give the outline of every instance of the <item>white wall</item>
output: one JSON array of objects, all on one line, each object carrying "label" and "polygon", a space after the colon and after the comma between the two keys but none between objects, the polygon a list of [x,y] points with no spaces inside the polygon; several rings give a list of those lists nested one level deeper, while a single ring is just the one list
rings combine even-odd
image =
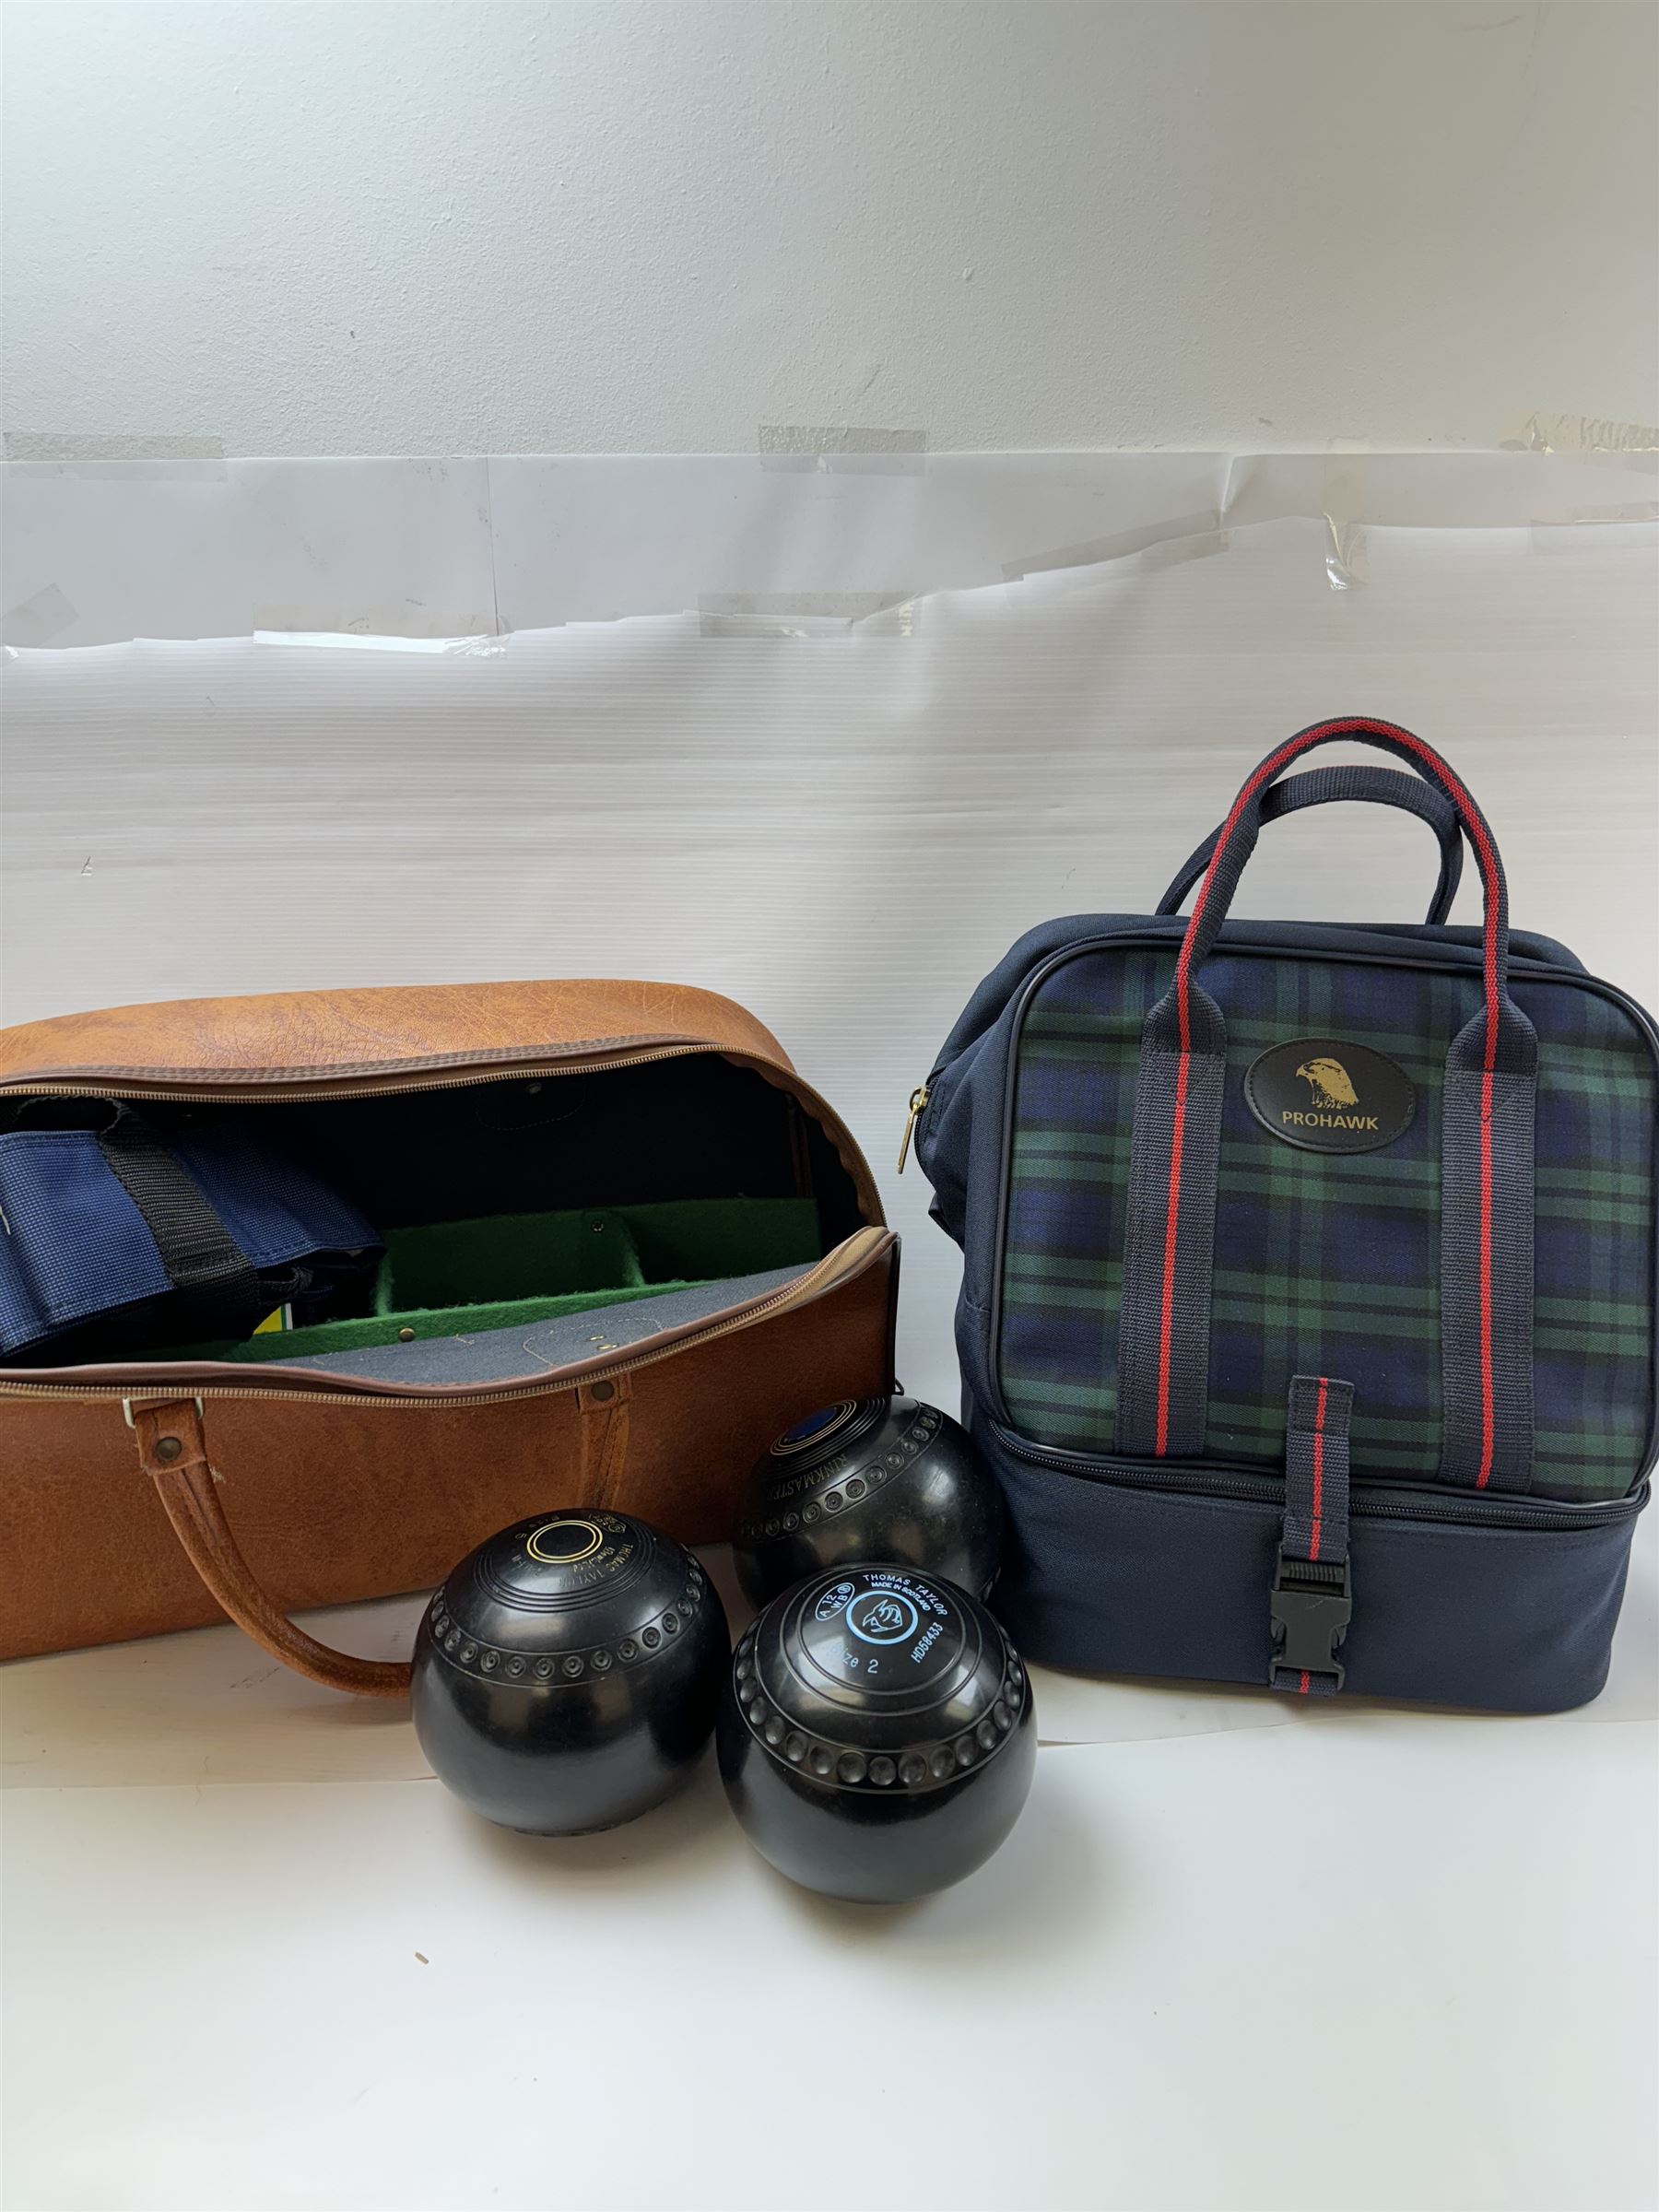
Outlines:
[{"label": "white wall", "polygon": [[924,431],[933,450],[1117,446],[1489,445],[1512,406],[1651,420],[1655,369],[1654,157],[1659,14],[1645,5],[1288,0],[943,4],[934,0],[616,0],[50,5],[7,8],[8,431],[220,440],[229,454],[754,450],[759,424],[861,424]]}]

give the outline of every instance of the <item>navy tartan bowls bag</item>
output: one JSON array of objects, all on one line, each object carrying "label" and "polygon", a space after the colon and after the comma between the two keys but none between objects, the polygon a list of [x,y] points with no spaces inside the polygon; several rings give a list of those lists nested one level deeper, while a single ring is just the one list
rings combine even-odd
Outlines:
[{"label": "navy tartan bowls bag", "polygon": [[[1456,773],[1424,742],[1390,724],[1355,716],[1311,726],[1267,756],[1153,915],[1069,918],[1030,932],[976,992],[912,1108],[919,1158],[935,1190],[933,1212],[966,1255],[958,1328],[967,1420],[1004,1486],[1013,1536],[995,1603],[1022,1650],[1063,1668],[1265,1684],[1299,1695],[1347,1691],[1522,1712],[1571,1707],[1601,1688],[1654,1443],[1656,1031],[1644,1011],[1551,940],[1510,930],[1503,872],[1489,828]],[[1352,797],[1406,806],[1436,828],[1442,866],[1428,924],[1381,927],[1226,920],[1261,824],[1297,806]],[[1330,739],[1371,742],[1409,768],[1330,767],[1274,780]],[[1445,924],[1465,840],[1485,892],[1481,930]]]}]

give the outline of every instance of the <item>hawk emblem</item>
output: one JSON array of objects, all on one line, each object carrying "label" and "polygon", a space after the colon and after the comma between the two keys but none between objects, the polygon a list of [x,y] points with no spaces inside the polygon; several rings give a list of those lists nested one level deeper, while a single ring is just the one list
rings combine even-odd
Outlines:
[{"label": "hawk emblem", "polygon": [[1334,1110],[1355,1107],[1358,1103],[1358,1096],[1348,1074],[1341,1063],[1328,1056],[1319,1056],[1304,1062],[1294,1071],[1298,1077],[1308,1081],[1311,1087],[1312,1104],[1318,1108]]}]

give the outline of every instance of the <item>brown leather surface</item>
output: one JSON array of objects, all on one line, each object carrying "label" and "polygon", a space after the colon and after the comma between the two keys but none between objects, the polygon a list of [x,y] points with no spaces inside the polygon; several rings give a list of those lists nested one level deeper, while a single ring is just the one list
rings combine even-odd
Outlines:
[{"label": "brown leather surface", "polygon": [[743,1006],[716,994],[691,987],[645,982],[588,979],[462,985],[405,986],[172,1001],[92,1011],[0,1030],[0,1088],[15,1091],[62,1085],[193,1094],[313,1096],[484,1072],[687,1047],[724,1053],[798,1099],[819,1123],[854,1182],[864,1219],[879,1225],[885,1218],[877,1188],[854,1138],[826,1101],[798,1077],[778,1040]]},{"label": "brown leather surface", "polygon": [[565,1053],[585,1043],[597,1051],[684,1040],[757,1055],[786,1070],[792,1065],[778,1040],[746,1009],[722,995],[688,986],[636,981],[577,980],[351,989],[163,1002],[72,1014],[0,1030],[0,1083],[17,1087],[56,1079],[139,1077],[146,1070],[176,1082],[187,1077],[288,1080],[325,1076],[336,1080],[410,1064],[531,1058],[546,1047]]},{"label": "brown leather surface", "polygon": [[[253,1583],[282,1612],[431,1586],[486,1535],[528,1513],[592,1501],[584,1483],[686,1542],[728,1537],[747,1470],[776,1433],[816,1405],[892,1388],[892,1301],[898,1248],[890,1236],[877,1242],[866,1265],[817,1299],[631,1372],[621,1436],[595,1382],[492,1404],[416,1399],[206,1397],[204,1433],[219,1507]],[[0,1399],[0,1656],[10,1657],[164,1632],[224,1618],[176,1536],[159,1495],[141,1469],[118,1395],[89,1399]]]}]

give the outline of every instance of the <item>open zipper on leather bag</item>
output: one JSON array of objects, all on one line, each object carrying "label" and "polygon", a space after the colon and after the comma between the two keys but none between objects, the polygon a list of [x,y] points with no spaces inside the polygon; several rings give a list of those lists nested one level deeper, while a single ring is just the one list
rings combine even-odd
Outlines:
[{"label": "open zipper on leather bag", "polygon": [[305,1369],[301,1365],[236,1363],[237,1385],[214,1381],[231,1362],[153,1362],[39,1371],[39,1380],[13,1370],[0,1376],[0,1398],[127,1403],[183,1398],[353,1404],[394,1408],[487,1406],[613,1380],[687,1349],[725,1336],[814,1300],[860,1273],[893,1241],[893,1232],[881,1223],[879,1196],[851,1133],[820,1095],[789,1071],[743,1051],[689,1040],[639,1048],[587,1049],[554,1059],[512,1050],[486,1067],[474,1053],[352,1069],[342,1078],[299,1069],[272,1080],[273,1071],[205,1084],[200,1071],[182,1070],[177,1084],[146,1070],[143,1083],[124,1081],[119,1070],[73,1079],[27,1078],[0,1084],[0,1097],[72,1097],[186,1104],[280,1104],[312,1099],[345,1100],[618,1070],[701,1053],[753,1067],[810,1111],[841,1159],[861,1202],[877,1217],[780,1288],[655,1340],[647,1337],[621,1358],[574,1362],[509,1383],[397,1384]]},{"label": "open zipper on leather bag", "polygon": [[[859,1273],[894,1240],[894,1231],[873,1226],[860,1230],[781,1289],[736,1307],[655,1345],[650,1340],[617,1360],[572,1363],[510,1385],[386,1384],[344,1375],[328,1389],[266,1386],[235,1387],[195,1380],[196,1375],[218,1373],[228,1363],[168,1369],[157,1363],[126,1371],[127,1380],[78,1382],[64,1380],[38,1382],[0,1378],[0,1397],[92,1402],[170,1399],[177,1397],[335,1404],[346,1398],[360,1406],[394,1409],[487,1406],[615,1379],[684,1350],[737,1332],[789,1308],[808,1303]],[[289,1371],[320,1381],[321,1375],[296,1363]]]},{"label": "open zipper on leather bag", "polygon": [[[1349,1512],[1357,1518],[1389,1518],[1476,1525],[1564,1530],[1602,1526],[1635,1516],[1647,1501],[1649,1485],[1645,1479],[1623,1498],[1580,1504],[1570,1500],[1499,1499],[1422,1485],[1355,1485]],[[1285,1481],[1226,1464],[1169,1460],[1153,1466],[1136,1461],[1035,1445],[998,1422],[990,1428],[999,1448],[1026,1462],[1101,1485],[1268,1504],[1282,1511],[1285,1500]]]}]

